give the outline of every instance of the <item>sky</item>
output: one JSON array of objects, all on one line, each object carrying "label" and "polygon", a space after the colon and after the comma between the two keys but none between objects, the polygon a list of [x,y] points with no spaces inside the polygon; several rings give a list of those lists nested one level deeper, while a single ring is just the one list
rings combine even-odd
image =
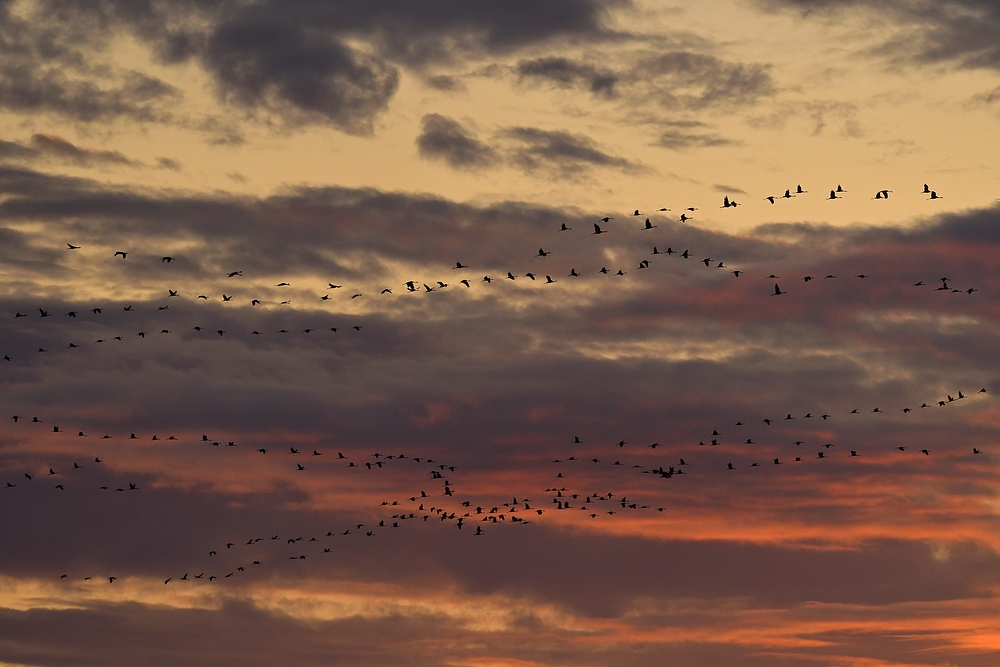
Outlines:
[{"label": "sky", "polygon": [[1000,664],[1000,409],[1000,260],[1000,5],[994,0],[713,0],[683,4],[619,0],[427,2],[0,0],[0,667],[355,665],[490,667],[594,666],[981,667]]}]

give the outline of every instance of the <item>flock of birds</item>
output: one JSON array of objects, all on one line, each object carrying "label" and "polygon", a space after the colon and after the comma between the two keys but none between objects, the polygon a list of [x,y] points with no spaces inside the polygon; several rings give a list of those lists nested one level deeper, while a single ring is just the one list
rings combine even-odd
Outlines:
[{"label": "flock of birds", "polygon": [[[510,270],[502,277],[488,275],[426,282],[416,279],[403,282],[404,293],[420,293],[427,294],[443,290],[454,284],[470,289],[474,283],[490,284],[496,281],[515,281],[522,277],[541,284],[554,284],[559,280],[541,271],[514,272]],[[951,279],[946,276],[935,280],[926,279],[911,283],[913,287],[931,289],[936,292],[971,295],[978,291],[977,287],[955,287]],[[131,304],[119,304],[82,307],[67,311],[64,316],[74,319],[89,316],[96,319],[108,308],[120,308],[124,313],[138,310]],[[652,247],[651,256],[670,258],[676,256],[684,261],[700,256],[687,248],[676,250],[670,245],[661,251],[658,245]],[[711,270],[726,270],[737,278],[745,274],[745,270],[727,265],[725,260],[711,257],[704,257],[696,261]],[[784,195],[765,197],[769,201],[792,198],[808,193],[800,184],[794,189],[786,189]],[[291,299],[278,299],[266,302],[259,296],[249,300],[249,306],[272,305],[291,306]],[[615,218],[606,216],[593,224],[593,236],[609,233],[608,224]],[[198,324],[189,328],[196,332],[214,333],[221,338],[230,333],[223,328],[207,327]],[[140,330],[133,335],[143,339],[151,335],[168,335],[176,332],[167,327],[156,330]],[[322,303],[332,300],[331,292],[344,288],[340,283],[328,282],[328,286],[317,300]],[[804,282],[837,280],[835,273],[821,276],[805,275],[795,278]],[[594,273],[603,275],[624,276],[628,271],[624,268],[613,269],[603,266]],[[287,334],[297,331],[308,334],[321,330],[313,325],[300,328],[276,330],[280,334]],[[94,344],[125,340],[126,333],[95,339]],[[775,281],[770,296],[779,296],[789,293]],[[652,267],[651,259],[641,259],[634,270],[641,271]],[[830,192],[830,199],[839,199],[846,191],[839,185]],[[37,318],[53,317],[52,310],[39,306]],[[731,208],[741,205],[726,195],[721,208]],[[233,270],[225,274],[227,279],[243,278],[244,270]],[[649,216],[639,228],[645,231],[657,228]],[[183,298],[178,290],[167,288],[166,299]],[[682,223],[692,219],[686,215],[699,209],[693,206],[686,208],[680,219]],[[884,189],[877,192],[873,199],[887,199],[892,191]],[[553,253],[540,246],[535,257],[544,259]],[[234,301],[236,295],[223,292],[219,301],[226,303]],[[469,266],[458,260],[450,270],[469,270]],[[926,183],[923,191],[933,199],[941,199]],[[130,251],[120,250],[114,252],[114,258],[127,259]],[[380,296],[393,295],[392,286],[384,286],[379,291]],[[160,256],[160,263],[170,264],[175,261],[176,256]],[[572,267],[567,277],[578,278],[585,274]],[[273,287],[278,290],[291,287],[291,283],[282,280]],[[350,291],[350,300],[362,298],[366,293],[359,291]],[[155,307],[157,313],[170,310],[168,301]],[[64,349],[78,348],[83,344],[77,341],[68,341]],[[29,317],[28,313],[16,311],[13,316],[15,320]],[[211,301],[207,294],[198,294],[193,301]],[[322,328],[336,334],[345,328],[340,326]],[[857,273],[850,278],[862,280],[869,278],[869,274]],[[10,352],[5,352],[0,360],[10,362],[14,359]],[[353,324],[345,330],[360,332],[363,325]],[[563,222],[558,231],[569,232],[574,230]],[[254,329],[248,333],[253,336],[266,335],[262,330]],[[79,250],[83,246],[67,243],[68,250]],[[629,217],[638,218],[644,217],[638,208]],[[47,347],[37,346],[37,353],[51,352]],[[765,279],[776,281],[781,277],[771,273]],[[669,212],[670,208],[658,208],[657,213]],[[929,285],[938,283],[938,287],[930,288]]]},{"label": "flock of birds", "polygon": [[[718,427],[699,442],[663,447],[658,441],[642,446],[641,463],[621,460],[629,444],[625,439],[603,446],[611,453],[592,452],[555,459],[557,484],[544,489],[547,501],[537,503],[521,493],[511,494],[512,500],[492,505],[473,493],[460,493],[451,480],[458,466],[439,462],[427,456],[386,455],[378,452],[363,456],[304,450],[293,446],[281,455],[292,473],[329,473],[346,469],[358,473],[373,473],[403,465],[437,486],[436,490],[423,482],[414,485],[414,491],[399,498],[382,501],[375,520],[354,522],[310,536],[274,534],[244,535],[210,548],[203,556],[213,567],[184,569],[164,579],[164,585],[184,581],[220,581],[239,576],[276,559],[300,561],[333,551],[323,541],[350,536],[374,537],[381,532],[397,530],[412,523],[441,522],[480,537],[491,525],[526,525],[539,520],[548,511],[578,510],[595,519],[635,510],[668,511],[613,491],[586,493],[563,486],[571,472],[566,466],[587,465],[593,470],[622,468],[664,479],[685,475],[702,450],[686,448],[722,446],[722,450],[740,457],[735,464],[731,459],[718,469],[722,473],[761,466],[760,457],[746,447],[759,444],[752,424],[763,430],[776,423],[815,419],[823,423],[834,418],[827,413],[793,416],[789,411],[783,418],[737,419],[731,428],[743,431],[739,438],[725,441]],[[31,467],[4,483],[10,494],[47,484],[53,492],[71,494],[79,488],[74,477],[82,469],[105,464],[100,452],[83,461],[69,460]],[[558,280],[543,272],[509,273],[501,278],[488,275],[429,282],[409,280],[402,283],[403,292],[427,294],[446,289],[453,283],[470,290],[474,282],[489,284],[499,280],[513,281],[524,278],[550,285]],[[860,417],[897,412],[907,415],[925,409],[948,407],[971,397],[960,391],[916,405],[883,410],[879,407],[852,410],[846,415]],[[688,249],[653,246],[651,255],[693,259],[712,270],[727,270],[738,278],[746,272],[712,256],[700,259]],[[58,437],[93,438],[102,441],[117,439],[111,435],[91,436],[79,429],[64,429],[40,419],[11,415],[10,423],[33,425]],[[239,447],[235,440],[214,440],[206,434],[196,441],[203,446],[220,448],[272,459],[280,454],[271,447]],[[771,459],[771,466],[832,458],[842,447],[832,442],[813,444],[817,456],[796,453],[789,458],[780,455]],[[113,494],[141,493],[139,482],[116,480],[109,478],[94,490]],[[96,321],[106,308],[120,308],[125,312],[135,312],[133,305],[97,306],[68,311],[62,316],[81,320],[88,315]],[[977,287],[955,288],[948,277],[942,277],[934,291],[972,295]],[[190,445],[191,436],[153,436],[148,439],[180,446]],[[808,193],[800,185],[779,196],[764,197],[772,204]],[[592,235],[610,234],[611,215],[594,222]],[[649,464],[650,457],[659,457],[666,448],[677,454],[672,463]],[[659,226],[637,209],[628,217],[645,219],[639,230],[653,230]],[[192,330],[225,338],[227,330],[197,325]],[[823,277],[808,275],[798,277],[805,283],[838,278],[829,273]],[[678,219],[681,224],[691,220],[698,207],[687,207]],[[318,301],[330,301],[330,293],[344,286],[331,282]],[[624,276],[626,269],[611,270],[604,265],[596,274]],[[864,456],[861,448],[844,450],[844,457],[854,459]],[[95,344],[125,340],[125,334],[96,339]],[[841,199],[846,192],[839,184],[829,195],[830,200]],[[925,184],[923,192],[930,201],[943,198]],[[740,203],[726,195],[721,208],[740,207]],[[795,453],[809,448],[806,440],[794,440]],[[887,200],[892,190],[878,190],[872,199]],[[37,318],[54,317],[51,309],[39,307]],[[243,270],[228,271],[226,280],[243,278]],[[116,440],[133,441],[148,438],[131,433]],[[127,262],[130,251],[116,250],[113,256]],[[470,267],[458,260],[451,271],[469,271]],[[543,259],[553,254],[542,246],[535,256]],[[650,259],[642,259],[635,270],[651,268]],[[776,281],[771,296],[787,294]],[[182,298],[178,290],[168,289],[166,298]],[[261,297],[249,300],[251,308],[265,303]],[[175,256],[161,256],[160,263],[173,264]],[[222,293],[221,302],[233,302],[235,295]],[[142,339],[157,332],[140,331],[133,335]],[[112,585],[119,577],[110,572],[104,576]],[[382,287],[379,295],[392,295],[392,287]],[[583,275],[573,267],[567,277],[576,278]],[[13,319],[29,318],[29,314],[16,311]],[[350,300],[364,297],[364,292],[351,292]],[[286,280],[275,285],[276,289],[292,287]],[[156,307],[157,312],[169,310],[170,302]],[[919,449],[916,454],[930,457],[930,449]],[[573,232],[564,222],[558,232]],[[852,278],[865,280],[869,276],[859,272]],[[28,441],[42,436],[38,432],[28,434]],[[275,300],[276,305],[291,305],[289,300]],[[80,250],[81,245],[67,244],[70,251]],[[357,324],[348,328],[360,333],[363,325]],[[319,330],[308,326],[301,331],[308,334]],[[584,445],[580,438],[574,436],[572,445]],[[174,332],[165,327],[157,333],[164,335]],[[233,555],[220,570],[225,554]],[[90,574],[72,579],[94,580]],[[68,349],[80,347],[78,342],[69,342]],[[193,300],[211,300],[204,293]],[[2,359],[10,363],[14,358],[6,353]],[[973,394],[988,394],[985,386]],[[669,213],[669,208],[659,208],[656,213]],[[912,286],[927,287],[922,279]],[[70,573],[63,573],[59,579],[71,579]],[[971,454],[978,455],[982,450],[976,447]],[[335,334],[341,327],[328,327]],[[258,329],[250,335],[265,335]],[[772,273],[767,280],[779,280]],[[907,446],[895,447],[905,453]],[[49,352],[40,346],[38,353]]]},{"label": "flock of birds", "polygon": [[[807,413],[798,417],[788,413],[782,418],[738,419],[731,427],[743,434],[726,441],[718,427],[700,442],[664,446],[657,442],[642,445],[638,453],[626,439],[601,445],[599,451],[551,460],[560,466],[554,476],[558,484],[544,489],[548,502],[536,502],[515,490],[508,502],[484,503],[481,494],[460,492],[451,479],[459,466],[426,456],[374,453],[359,456],[291,446],[284,453],[271,447],[240,447],[235,440],[216,440],[203,433],[200,438],[168,436],[93,436],[81,430],[49,426],[47,420],[12,415],[9,421],[41,430],[28,434],[28,441],[51,433],[52,437],[95,438],[99,440],[159,441],[177,448],[197,445],[289,462],[280,466],[295,473],[337,474],[339,470],[373,473],[404,465],[438,488],[421,481],[401,497],[382,501],[374,518],[320,531],[308,538],[302,535],[244,536],[207,550],[209,565],[224,561],[212,558],[224,552],[237,559],[251,553],[252,559],[233,566],[228,573],[190,570],[165,578],[164,584],[183,581],[223,581],[266,564],[286,560],[300,561],[333,551],[322,543],[335,537],[368,536],[434,520],[481,537],[490,525],[526,525],[541,519],[546,511],[579,510],[591,519],[608,518],[634,510],[663,512],[669,509],[629,497],[630,492],[582,492],[566,486],[573,473],[563,466],[583,465],[595,472],[583,471],[588,483],[603,471],[622,469],[666,479],[682,476],[701,459],[697,447],[718,447],[743,459],[743,463],[726,462],[720,473],[761,467],[760,458],[747,446],[758,445],[772,448],[778,444],[765,432],[774,424],[813,419],[823,422],[836,418],[831,413]],[[86,489],[70,480],[89,467],[102,467],[108,458],[101,452],[89,458],[39,464],[4,482],[8,493],[43,483],[59,494]],[[841,446],[831,441],[814,444],[815,458],[800,452],[811,443],[794,439],[794,455],[785,459],[780,455],[771,459],[770,466],[832,459]],[[92,491],[115,494],[141,492],[140,483],[110,476]],[[952,406],[972,397],[959,390],[956,394],[924,402],[914,408],[906,406],[894,409],[905,415],[921,409]],[[880,416],[892,411],[878,408],[848,410],[843,417]],[[672,450],[675,462],[650,465],[649,458],[663,456],[658,450]],[[859,460],[863,455],[861,449],[844,448],[843,457]],[[585,446],[580,437],[573,436],[572,447]],[[916,454],[930,457],[930,449],[919,449]],[[906,453],[910,448],[900,444],[893,448]],[[119,578],[112,573],[106,576],[110,584]],[[974,394],[985,395],[989,390],[985,386]],[[92,573],[75,579],[94,580]],[[631,451],[634,461],[622,460]],[[974,446],[972,456],[984,451]],[[62,573],[59,579],[70,579],[69,573]],[[813,431],[804,437],[816,439]],[[266,552],[260,545],[273,547]],[[104,443],[105,450],[115,443]]]}]

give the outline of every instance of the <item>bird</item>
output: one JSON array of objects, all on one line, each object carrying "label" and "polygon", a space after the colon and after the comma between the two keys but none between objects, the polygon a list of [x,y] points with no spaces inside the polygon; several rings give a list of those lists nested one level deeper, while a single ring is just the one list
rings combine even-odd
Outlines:
[{"label": "bird", "polygon": [[775,284],[774,289],[772,296],[783,295],[781,294],[785,294],[788,292],[782,291],[781,291],[778,284]]},{"label": "bird", "polygon": [[607,233],[605,229],[604,231],[597,223],[594,223],[594,230],[593,235],[598,235],[603,233]]},{"label": "bird", "polygon": [[170,256],[164,256],[162,257],[161,258],[161,263],[170,263],[174,261],[174,257]]},{"label": "bird", "polygon": [[80,249],[81,246],[74,245],[69,243],[67,243],[68,249],[71,250],[76,249]]},{"label": "bird", "polygon": [[127,252],[123,251],[116,251],[114,254],[115,258],[116,257],[120,255],[124,260],[127,256]]},{"label": "bird", "polygon": [[566,224],[567,223],[561,223],[561,226],[560,231],[569,231],[573,228],[568,227]]},{"label": "bird", "polygon": [[842,198],[837,196],[837,191],[833,190],[830,191],[830,197],[829,195],[828,200],[840,199]]},{"label": "bird", "polygon": [[539,248],[538,254],[535,256],[541,257],[545,257],[552,253],[550,252],[544,251],[544,249],[543,248]]},{"label": "bird", "polygon": [[649,230],[657,227],[657,225],[650,224],[652,223],[648,217],[645,222],[645,224],[643,228],[645,230]]}]

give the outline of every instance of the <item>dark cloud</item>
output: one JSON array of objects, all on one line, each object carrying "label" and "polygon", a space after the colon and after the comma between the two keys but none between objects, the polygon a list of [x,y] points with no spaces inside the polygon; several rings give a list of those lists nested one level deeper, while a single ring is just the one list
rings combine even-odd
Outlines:
[{"label": "dark cloud", "polygon": [[[374,118],[385,109],[398,86],[399,73],[385,62],[352,49],[340,41],[317,32],[315,26],[276,21],[267,16],[239,21],[231,21],[221,26],[208,38],[203,62],[214,75],[222,95],[227,101],[250,108],[270,108],[280,112],[285,109],[302,115],[301,121],[314,121],[318,117],[347,132],[358,134],[371,134]],[[298,120],[293,112],[285,115]]]},{"label": "dark cloud", "polygon": [[425,81],[426,85],[436,90],[448,92],[462,92],[467,90],[466,86],[459,78],[446,75],[437,75],[428,77]]},{"label": "dark cloud", "polygon": [[726,194],[748,194],[746,191],[738,187],[732,185],[722,184],[713,184],[713,190],[716,192]]},{"label": "dark cloud", "polygon": [[[920,410],[920,401],[1000,381],[996,328],[998,209],[944,215],[910,227],[767,225],[735,235],[653,215],[649,231],[633,216],[617,216],[599,237],[590,233],[598,213],[507,202],[486,207],[371,189],[298,187],[265,198],[135,190],[0,167],[0,263],[8,275],[0,303],[0,383],[6,412],[0,430],[0,485],[6,511],[0,514],[2,574],[30,587],[17,609],[0,610],[2,659],[22,664],[231,664],[511,663],[657,665],[668,652],[693,664],[762,665],[875,660],[903,665],[932,648],[960,665],[993,664],[996,656],[961,652],[961,637],[910,633],[937,613],[966,630],[992,618],[997,569],[991,504],[995,485],[993,393]],[[447,476],[471,514],[466,529],[435,520],[343,536],[342,528],[388,520],[422,490],[450,503],[415,455],[455,464]],[[486,536],[470,535],[475,506],[501,507],[515,496],[547,510],[526,526],[484,523]],[[597,500],[601,512],[559,511],[544,488],[630,497],[637,509]],[[307,617],[324,589],[350,598],[338,620]],[[172,594],[212,590],[210,609],[171,608]],[[360,462],[391,450],[411,458],[347,469],[337,450]],[[683,458],[687,473],[669,479],[645,473]],[[178,582],[183,572],[227,573],[225,582]],[[933,289],[943,275],[975,295]],[[98,485],[132,481],[139,490],[104,493]],[[403,280],[449,287],[407,294]],[[82,576],[118,573],[119,583],[83,583]],[[109,594],[164,603],[99,602]],[[42,425],[10,421],[10,414],[39,415]],[[260,570],[234,571],[258,552]],[[294,545],[266,539],[274,534],[305,538]],[[375,595],[377,614],[357,601]]]},{"label": "dark cloud", "polygon": [[701,148],[739,145],[740,142],[729,139],[715,133],[694,132],[681,128],[663,130],[655,144],[671,150],[686,150],[694,148]]},{"label": "dark cloud", "polygon": [[[0,5],[0,107],[13,112],[35,114],[56,114],[83,122],[107,122],[122,118],[138,121],[166,121],[172,116],[167,104],[176,102],[180,97],[179,91],[163,81],[135,71],[115,72],[91,62],[90,57],[99,48],[97,37],[90,32],[90,21],[59,21],[57,13],[34,7],[39,14],[25,17],[13,10],[11,2]],[[47,17],[38,21],[38,15]]]},{"label": "dark cloud", "polygon": [[173,159],[166,157],[161,156],[156,158],[156,161],[159,167],[162,168],[174,171],[180,171],[182,167],[181,163]]},{"label": "dark cloud", "polygon": [[999,86],[988,91],[974,95],[971,101],[978,104],[992,105],[1000,101],[1000,86]]},{"label": "dark cloud", "polygon": [[420,155],[425,158],[442,159],[454,168],[481,168],[497,162],[498,157],[494,149],[478,139],[456,121],[439,114],[426,114],[421,121],[421,132],[416,141]]},{"label": "dark cloud", "polygon": [[117,151],[98,150],[79,147],[57,135],[49,134],[36,134],[31,137],[32,145],[41,153],[83,166],[87,166],[95,164],[115,164],[131,166],[138,164],[134,161]]},{"label": "dark cloud", "polygon": [[38,150],[29,146],[16,142],[0,140],[0,159],[8,160],[12,159],[17,160],[23,160],[37,157],[40,154]]},{"label": "dark cloud", "polygon": [[881,45],[875,52],[896,60],[907,60],[918,63],[952,63],[960,67],[1000,69],[1000,6],[993,0],[952,0],[948,2],[936,2],[921,0],[915,2],[893,1],[876,3],[863,0],[767,0],[758,4],[770,8],[791,8],[805,15],[861,15],[882,20],[891,15],[894,22],[905,29],[903,36],[892,38]]},{"label": "dark cloud", "polygon": [[563,131],[553,131],[530,127],[508,127],[495,132],[492,143],[485,143],[455,120],[438,114],[428,114],[422,118],[422,131],[417,140],[418,150],[423,158],[443,159],[454,168],[480,168],[499,163],[505,163],[528,173],[545,172],[562,177],[575,175],[594,168],[610,168],[628,171],[636,171],[644,169],[639,163],[608,153],[587,136]]},{"label": "dark cloud", "polygon": [[766,65],[726,62],[712,55],[681,51],[674,51],[643,59],[635,68],[634,76],[645,83],[647,94],[667,107],[680,107],[699,109],[711,107],[753,104],[761,98],[774,95],[776,88]]},{"label": "dark cloud", "polygon": [[549,169],[565,175],[577,173],[593,167],[613,168],[628,171],[642,170],[640,165],[623,157],[610,154],[601,149],[594,141],[584,135],[570,133],[562,131],[551,131],[528,127],[514,127],[505,129],[498,133],[498,137],[510,142],[511,146],[508,150],[508,160],[528,172]]},{"label": "dark cloud", "polygon": [[609,71],[601,70],[591,65],[577,62],[561,57],[547,57],[530,60],[521,60],[514,69],[521,80],[532,79],[543,80],[560,87],[569,88],[582,86],[589,89],[593,94],[608,98],[614,97],[616,93],[614,88],[619,76]]},{"label": "dark cloud", "polygon": [[687,50],[672,50],[654,56],[644,51],[628,53],[624,59],[620,55],[609,65],[597,66],[590,62],[562,57],[546,57],[521,61],[512,69],[519,81],[545,82],[556,87],[582,89],[605,99],[622,98],[632,111],[638,105],[654,104],[657,109],[678,110],[726,109],[756,104],[760,99],[776,95],[777,89],[767,65],[726,61],[710,54]]},{"label": "dark cloud", "polygon": [[[58,135],[45,133],[35,133],[28,143],[23,143],[6,141],[0,142],[0,158],[13,162],[31,162],[53,160],[81,167],[122,166],[142,168],[148,165],[128,157],[119,151],[103,150],[79,146]],[[180,164],[168,158],[158,158],[157,163],[161,168],[180,169]]]},{"label": "dark cloud", "polygon": [[[418,5],[390,0],[372,4],[332,4],[307,0],[246,5],[223,2],[185,3],[102,3],[83,0],[71,3],[48,3],[39,10],[49,28],[38,28],[36,23],[13,19],[9,13],[8,60],[0,74],[0,97],[7,108],[22,111],[46,109],[86,121],[106,121],[123,115],[140,120],[170,120],[162,104],[178,94],[163,82],[130,73],[121,84],[99,88],[84,79],[67,79],[61,72],[68,64],[85,69],[92,55],[102,50],[101,39],[125,28],[150,45],[166,65],[195,59],[211,74],[221,99],[253,114],[259,111],[273,114],[291,124],[324,122],[352,134],[369,134],[398,87],[401,66],[424,72],[431,66],[510,52],[559,40],[604,39],[615,34],[607,26],[610,8],[628,4],[620,0],[553,0],[507,3],[504,8],[446,0]],[[428,80],[454,89],[454,82],[446,77]]]}]

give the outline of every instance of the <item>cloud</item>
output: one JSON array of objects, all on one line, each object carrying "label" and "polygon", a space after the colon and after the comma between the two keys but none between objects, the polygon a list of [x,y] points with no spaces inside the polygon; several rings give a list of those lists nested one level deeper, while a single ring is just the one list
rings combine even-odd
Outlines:
[{"label": "cloud", "polygon": [[[31,136],[29,144],[5,141],[0,144],[0,159],[19,161],[55,160],[83,167],[91,167],[105,165],[118,165],[132,167],[144,167],[143,163],[132,159],[117,151],[102,150],[78,146],[62,137],[54,134],[37,133]],[[166,158],[159,158],[175,164]]]},{"label": "cloud", "polygon": [[147,3],[126,7],[117,3],[40,3],[36,13],[44,22],[18,18],[5,6],[7,59],[0,71],[0,98],[6,108],[19,111],[44,110],[91,122],[107,122],[121,116],[141,121],[181,122],[166,104],[179,98],[179,92],[161,81],[136,73],[128,73],[118,82],[100,88],[84,77],[68,77],[66,71],[94,71],[108,36],[127,31],[151,47],[163,65],[174,65],[194,60],[210,74],[221,100],[254,116],[264,115],[291,125],[322,123],[352,134],[369,135],[398,88],[402,67],[428,76],[427,81],[455,89],[447,74],[431,74],[432,68],[561,41],[609,39],[616,34],[607,26],[611,9],[628,6],[623,0],[551,0],[509,3],[504,8],[446,0],[422,5],[393,1],[372,5],[332,5],[312,0],[298,0],[293,3],[269,1],[247,5],[220,2],[162,5]]},{"label": "cloud", "polygon": [[482,168],[493,164],[504,163],[528,173],[542,172],[561,177],[576,175],[594,168],[610,168],[635,172],[644,168],[638,163],[606,152],[595,142],[585,135],[527,127],[512,127],[502,128],[495,132],[490,143],[484,142],[456,121],[439,114],[428,114],[422,118],[422,131],[417,140],[418,150],[423,158],[442,159],[454,168]]},{"label": "cloud", "polygon": [[744,190],[735,186],[723,184],[713,184],[713,189],[715,192],[727,194],[749,194]]},{"label": "cloud", "polygon": [[646,94],[668,108],[677,107],[700,109],[718,106],[728,106],[753,104],[761,98],[774,95],[776,88],[766,65],[726,62],[712,55],[681,51],[675,51],[642,58],[635,68],[634,76],[645,85]]},{"label": "cloud", "polygon": [[328,36],[316,35],[315,27],[274,21],[268,16],[223,24],[207,40],[204,63],[215,76],[221,94],[226,101],[250,108],[271,108],[296,121],[313,122],[319,117],[348,133],[371,134],[375,117],[384,110],[398,87],[399,75],[395,69],[379,59],[365,55]]},{"label": "cloud", "polygon": [[160,168],[162,168],[174,171],[180,171],[182,167],[181,163],[173,159],[166,157],[161,156],[156,158],[156,161]]},{"label": "cloud", "polygon": [[580,86],[587,88],[595,95],[607,98],[616,97],[615,86],[619,76],[611,72],[600,70],[592,65],[576,62],[564,57],[547,57],[530,60],[521,60],[514,69],[520,80],[533,79],[544,80],[559,87],[568,88]]},{"label": "cloud", "polygon": [[439,114],[426,114],[421,121],[421,132],[416,141],[419,153],[422,157],[432,159],[442,159],[454,168],[480,168],[488,166],[496,162],[498,158],[495,150],[472,135],[456,121]]},{"label": "cloud", "polygon": [[1000,7],[991,0],[956,0],[940,3],[923,0],[916,2],[895,1],[875,3],[858,0],[768,0],[758,4],[768,8],[787,8],[796,10],[808,17],[814,14],[848,16],[862,14],[868,17],[879,17],[883,20],[890,14],[895,24],[904,29],[904,34],[887,40],[876,49],[876,53],[897,61],[908,61],[914,64],[950,63],[963,68],[1000,69]]},{"label": "cloud", "polygon": [[766,65],[729,62],[712,55],[688,50],[675,50],[653,55],[645,51],[632,51],[611,61],[619,64],[599,67],[589,62],[562,57],[547,57],[520,61],[513,70],[519,81],[545,82],[560,88],[579,88],[606,99],[620,98],[630,109],[639,104],[654,104],[661,109],[678,110],[728,109],[736,105],[754,105],[762,98],[776,95],[777,89]]},{"label": "cloud", "polygon": [[975,104],[988,105],[992,105],[1000,101],[1000,85],[990,90],[974,95],[970,101]]},{"label": "cloud", "polygon": [[[994,633],[997,544],[993,523],[995,406],[993,391],[922,410],[920,402],[1000,382],[1000,354],[995,343],[999,211],[989,208],[941,216],[907,226],[766,225],[737,234],[678,223],[653,213],[651,230],[632,216],[617,215],[598,237],[590,233],[599,213],[510,202],[481,207],[432,196],[367,189],[290,187],[266,197],[138,189],[4,166],[0,170],[0,265],[9,277],[0,296],[0,373],[7,412],[0,430],[0,522],[3,589],[0,631],[5,660],[29,664],[112,663],[142,655],[147,664],[309,661],[486,664],[546,662],[658,665],[667,651],[697,663],[758,665],[868,659],[907,664],[915,647],[961,656]],[[470,513],[465,529],[418,509],[422,490],[433,505]],[[510,524],[512,498],[545,510],[528,524]],[[429,473],[445,463],[453,499]],[[975,294],[935,290],[941,275]],[[227,575],[233,578],[179,582],[185,572]],[[481,522],[476,507],[503,512],[505,522]],[[668,480],[650,472],[661,465],[686,469]],[[409,294],[406,279],[437,288]],[[120,574],[115,585],[81,578]],[[105,653],[112,634],[126,650]],[[649,576],[667,561],[671,576]]]},{"label": "cloud", "polygon": [[[664,130],[654,144],[672,150],[686,150],[694,148],[701,148],[739,145],[740,142],[729,139],[715,133],[693,132],[684,126]],[[701,126],[701,122],[694,125]]]},{"label": "cloud", "polygon": [[425,82],[428,86],[439,91],[450,92],[463,92],[468,89],[463,82],[456,77],[445,75],[435,75],[427,78]]},{"label": "cloud", "polygon": [[570,175],[595,167],[613,168],[625,171],[641,170],[641,166],[636,162],[605,152],[591,139],[583,135],[559,131],[552,131],[529,127],[510,127],[497,132],[498,137],[509,142],[508,159],[514,164],[528,172],[544,169],[552,170],[563,175]]},{"label": "cloud", "polygon": [[39,133],[31,137],[32,144],[39,152],[56,157],[63,160],[85,166],[96,164],[116,164],[133,166],[137,163],[117,151],[98,150],[78,147],[65,139],[57,135]]}]

